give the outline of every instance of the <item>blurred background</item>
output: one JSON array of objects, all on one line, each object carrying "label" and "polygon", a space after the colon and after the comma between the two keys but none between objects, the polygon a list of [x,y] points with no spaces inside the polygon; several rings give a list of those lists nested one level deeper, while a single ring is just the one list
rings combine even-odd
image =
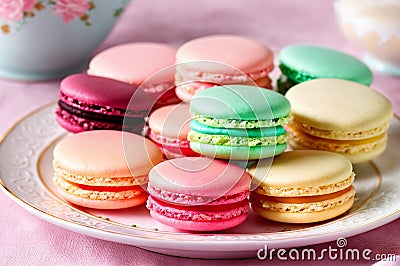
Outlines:
[{"label": "blurred background", "polygon": [[239,0],[221,0],[217,1],[209,0],[171,0],[167,1],[153,0],[134,0],[131,5],[122,16],[122,22],[118,23],[101,48],[108,47],[120,43],[136,41],[145,41],[166,42],[177,46],[190,39],[205,35],[227,33],[237,34],[255,38],[274,49],[278,49],[285,45],[297,42],[303,42],[339,47],[349,51],[355,51],[346,41],[336,24],[333,9],[333,0],[318,1],[312,0],[295,1],[287,0],[274,0],[270,1],[254,0],[243,1]]}]

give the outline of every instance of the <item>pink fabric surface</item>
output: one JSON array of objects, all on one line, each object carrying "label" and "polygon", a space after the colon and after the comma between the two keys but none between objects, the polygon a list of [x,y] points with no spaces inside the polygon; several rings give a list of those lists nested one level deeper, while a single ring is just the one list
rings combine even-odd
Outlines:
[{"label": "pink fabric surface", "polygon": [[[275,0],[268,1],[260,0],[241,1],[237,0],[172,0],[168,1],[154,0],[134,0],[112,32],[99,49],[99,51],[117,44],[140,41],[156,41],[177,46],[190,39],[208,34],[230,33],[243,35],[257,39],[275,50],[292,43],[310,43],[334,47],[358,56],[363,55],[361,51],[349,44],[339,31],[335,22],[332,5],[333,1],[305,0],[301,1]],[[4,194],[0,192],[0,244],[0,264],[5,265],[165,265],[190,264],[200,265],[213,264],[246,265],[266,264],[270,261],[260,261],[256,259],[211,261],[172,257],[147,251],[131,246],[92,238],[57,227],[27,212]],[[59,80],[29,83],[0,79],[0,133],[4,134],[9,127],[22,117],[38,107],[57,99]],[[361,249],[370,248],[374,253],[393,253],[400,254],[400,219],[373,230],[347,239],[348,247]],[[375,72],[373,87],[383,92],[394,103],[396,115],[400,115],[400,79],[383,75]],[[358,261],[341,261],[342,265],[369,265],[373,262]],[[335,242],[310,246],[318,251],[329,246],[336,246]],[[338,261],[327,261],[321,262],[306,262],[312,264],[336,265]],[[286,264],[299,265],[296,261],[282,262],[274,260],[275,265]]]}]

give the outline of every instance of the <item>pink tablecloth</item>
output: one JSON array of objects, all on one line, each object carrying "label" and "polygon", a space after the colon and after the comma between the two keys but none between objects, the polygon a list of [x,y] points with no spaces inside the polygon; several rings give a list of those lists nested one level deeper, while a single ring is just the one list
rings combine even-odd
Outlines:
[{"label": "pink tablecloth", "polygon": [[[361,57],[361,52],[347,42],[338,30],[333,16],[332,1],[306,0],[300,1],[276,0],[272,1],[256,0],[245,1],[219,0],[172,0],[168,1],[154,0],[134,0],[106,41],[102,45],[99,50],[121,43],[141,41],[152,41],[168,43],[177,46],[192,38],[204,35],[224,33],[232,33],[252,37],[268,45],[273,49],[279,49],[288,44],[301,42],[325,45],[338,48]],[[0,213],[0,264],[5,265],[137,265],[211,264],[210,261],[179,258],[154,253],[131,246],[96,239],[65,230],[42,220],[25,211],[3,193],[0,193],[1,208]],[[38,107],[56,99],[59,81],[28,83],[4,80],[0,80],[0,133],[2,134],[21,117]],[[375,253],[393,253],[400,254],[400,218],[379,228],[347,239],[349,247],[364,249],[369,248]],[[400,115],[400,79],[375,73],[374,87],[381,91],[393,101],[396,113]],[[270,263],[254,259],[242,261],[218,261],[218,263],[236,265]],[[336,246],[334,242],[311,246],[317,250],[330,246]],[[362,261],[342,262],[342,264],[363,265],[373,263]],[[335,261],[324,261],[323,264],[335,264]],[[291,261],[293,265],[299,263]]]}]

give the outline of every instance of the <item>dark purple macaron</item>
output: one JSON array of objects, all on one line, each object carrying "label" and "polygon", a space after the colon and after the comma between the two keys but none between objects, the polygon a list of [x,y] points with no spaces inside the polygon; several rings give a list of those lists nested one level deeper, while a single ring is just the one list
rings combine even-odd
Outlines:
[{"label": "dark purple macaron", "polygon": [[144,119],[148,114],[152,104],[151,100],[144,91],[138,90],[135,86],[122,82],[107,78],[92,76],[83,73],[69,76],[62,80],[60,85],[58,106],[55,112],[57,121],[62,127],[71,132],[75,133],[84,131],[101,129],[120,130],[130,131],[136,133],[141,133],[144,126]]}]

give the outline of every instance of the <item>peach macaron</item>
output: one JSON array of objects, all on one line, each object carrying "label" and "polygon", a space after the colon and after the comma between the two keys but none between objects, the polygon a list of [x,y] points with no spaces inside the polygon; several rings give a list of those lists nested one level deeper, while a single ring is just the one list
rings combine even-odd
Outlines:
[{"label": "peach macaron", "polygon": [[118,209],[136,206],[144,203],[148,196],[144,188],[148,181],[148,174],[152,167],[162,161],[162,154],[155,144],[141,136],[131,133],[108,130],[99,130],[95,131],[87,131],[67,136],[57,143],[53,152],[53,163],[54,175],[53,179],[59,193],[65,200],[80,206],[99,209]]}]

